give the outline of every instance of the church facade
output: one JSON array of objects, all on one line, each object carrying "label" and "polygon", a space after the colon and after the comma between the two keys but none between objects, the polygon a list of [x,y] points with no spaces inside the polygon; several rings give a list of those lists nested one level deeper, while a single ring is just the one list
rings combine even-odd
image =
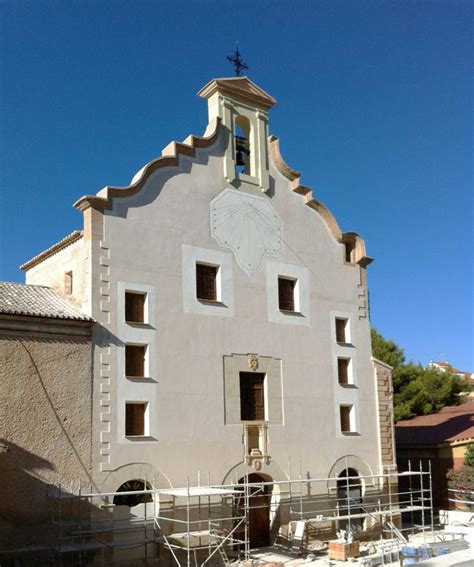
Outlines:
[{"label": "church facade", "polygon": [[287,165],[280,154],[278,138],[269,135],[269,112],[276,101],[246,77],[212,80],[197,94],[208,101],[209,123],[203,138],[191,136],[181,143],[172,142],[157,159],[142,167],[127,188],[106,187],[96,195],[84,195],[74,206],[83,213],[84,227],[24,265],[27,283],[48,286],[94,320],[92,470],[94,481],[103,492],[113,492],[135,480],[158,487],[195,485],[198,474],[214,485],[234,483],[250,472],[270,481],[286,480],[301,472],[312,478],[339,477],[348,467],[361,476],[379,475],[394,465],[389,369],[372,359],[367,299],[366,268],[370,262],[363,239],[353,232],[343,233],[329,210],[300,181],[300,174]]}]

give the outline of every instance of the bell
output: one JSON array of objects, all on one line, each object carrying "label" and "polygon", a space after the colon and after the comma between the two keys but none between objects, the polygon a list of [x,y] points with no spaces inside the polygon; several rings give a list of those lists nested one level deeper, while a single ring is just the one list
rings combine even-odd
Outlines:
[{"label": "bell", "polygon": [[245,166],[246,164],[245,160],[244,153],[241,149],[237,149],[236,156],[236,165],[239,166]]},{"label": "bell", "polygon": [[246,166],[246,162],[245,155],[249,155],[248,142],[246,138],[239,136],[235,136],[236,152],[236,166]]}]

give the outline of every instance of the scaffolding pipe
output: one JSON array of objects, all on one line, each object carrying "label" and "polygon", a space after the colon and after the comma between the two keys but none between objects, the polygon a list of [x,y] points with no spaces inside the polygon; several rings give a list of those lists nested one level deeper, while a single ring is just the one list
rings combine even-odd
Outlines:
[{"label": "scaffolding pipe", "polygon": [[[426,543],[426,539],[425,520],[425,516],[424,509],[425,503],[424,488],[423,479],[421,475],[420,476],[420,484],[421,490],[420,492],[422,508],[422,517],[423,535],[423,539],[425,545]],[[419,463],[419,467],[421,473],[422,470],[422,461],[420,458]]]},{"label": "scaffolding pipe", "polygon": [[431,472],[431,460],[430,458],[428,462],[429,482],[429,504],[430,508],[431,524],[431,532],[433,538],[434,530],[434,522],[433,501],[432,479]]},{"label": "scaffolding pipe", "polygon": [[[113,519],[90,521],[91,530],[84,530],[82,504],[85,499],[94,507],[94,497],[101,502],[111,496],[153,495],[153,507],[149,509],[145,503],[144,517],[133,519],[122,531],[142,530],[144,537],[140,545],[145,545],[145,556],[150,559],[150,548],[147,543],[157,542],[157,535],[161,535],[161,542],[171,554],[176,565],[191,567],[193,558],[197,561],[197,551],[205,553],[199,564],[207,566],[218,551],[225,558],[225,545],[242,545],[246,561],[252,558],[250,547],[251,525],[250,511],[255,508],[271,507],[271,500],[261,505],[257,496],[271,491],[266,489],[279,484],[280,496],[288,494],[289,523],[295,518],[301,521],[314,523],[330,521],[333,529],[341,521],[347,521],[348,531],[352,531],[356,521],[371,517],[382,524],[384,518],[388,515],[391,521],[391,536],[395,532],[393,521],[394,515],[408,512],[421,511],[423,528],[426,539],[425,525],[427,502],[432,509],[431,465],[426,473],[420,460],[419,471],[411,471],[411,462],[406,473],[387,472],[376,475],[350,476],[347,466],[345,482],[341,477],[329,477],[317,479],[303,479],[300,465],[299,479],[289,478],[283,481],[268,481],[250,482],[250,471],[246,473],[239,483],[202,487],[200,473],[198,473],[198,487],[191,487],[188,478],[186,489],[158,489],[154,481],[152,489],[148,490],[146,480],[144,490],[124,492],[84,494],[81,486],[78,494],[64,496],[60,486],[52,510],[52,518],[54,523],[56,501],[58,502],[59,534],[58,543],[59,565],[62,565],[65,537],[77,542],[81,565],[88,540],[98,533],[114,533],[116,526]],[[363,501],[358,497],[351,498],[351,488],[359,487],[371,479],[379,479],[377,494],[366,492]],[[62,502],[72,499],[71,505],[79,504],[78,514],[73,517],[73,524],[64,520]],[[398,491],[393,492],[392,481],[407,476],[410,481],[409,493]],[[336,490],[338,485],[346,488],[346,496],[335,501],[327,488],[330,481],[335,481]],[[161,494],[170,497],[174,512],[171,518],[167,517],[168,507],[162,511],[158,506],[158,498]],[[388,502],[380,499],[381,480],[388,481]],[[185,526],[184,533],[172,534],[167,528],[171,525]],[[111,546],[97,538],[96,548],[121,548],[118,544]],[[150,510],[153,510],[153,540],[148,540],[149,530]],[[226,513],[225,498],[233,498],[232,514]],[[413,490],[411,479],[419,476],[420,484]],[[207,496],[207,518],[204,518],[203,496]],[[409,499],[400,504],[399,497],[408,493]],[[322,493],[312,486],[323,482]],[[428,474],[430,488],[427,489],[423,477]],[[299,494],[295,495],[293,486],[298,482]],[[292,502],[299,502],[299,509],[293,510]],[[73,531],[74,522],[79,522],[79,530]],[[416,493],[420,494],[420,506],[415,498]],[[69,532],[67,536],[62,532],[67,526]],[[307,484],[305,496],[303,483]],[[193,526],[197,526],[198,530],[193,532]],[[430,521],[433,527],[433,515]],[[200,539],[207,537],[207,542]],[[231,523],[230,531],[227,523]],[[97,529],[98,525],[105,526]]]}]

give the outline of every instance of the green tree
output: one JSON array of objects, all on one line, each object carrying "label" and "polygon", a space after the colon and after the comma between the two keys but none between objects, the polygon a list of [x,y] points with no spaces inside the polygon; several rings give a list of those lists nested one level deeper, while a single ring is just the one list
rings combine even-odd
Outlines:
[{"label": "green tree", "polygon": [[466,448],[464,458],[464,465],[470,467],[474,467],[474,443],[469,443]]},{"label": "green tree", "polygon": [[392,341],[385,339],[375,328],[371,328],[372,351],[374,357],[395,368],[404,364],[405,360],[404,351]]},{"label": "green tree", "polygon": [[404,352],[395,342],[386,339],[374,329],[371,330],[373,356],[393,367],[392,377],[394,392],[394,413],[395,421],[436,412],[445,406],[458,405],[465,400],[462,394],[469,391],[469,386],[466,380],[448,371],[443,372],[433,367],[423,368],[420,364],[406,363]]}]

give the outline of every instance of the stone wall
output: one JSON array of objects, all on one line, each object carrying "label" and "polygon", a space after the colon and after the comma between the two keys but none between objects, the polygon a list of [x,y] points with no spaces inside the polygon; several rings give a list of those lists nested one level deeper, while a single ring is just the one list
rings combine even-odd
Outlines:
[{"label": "stone wall", "polygon": [[375,370],[378,401],[378,418],[380,434],[381,463],[384,470],[388,467],[395,465],[394,436],[393,392],[392,379],[392,368],[379,360],[372,358]]},{"label": "stone wall", "polygon": [[91,456],[91,393],[92,389],[90,324],[21,318],[16,317],[14,323],[16,327],[21,326],[21,330],[12,329],[12,320],[0,319],[0,370],[2,421],[0,445],[0,477],[2,481],[2,496],[0,503],[0,551],[29,547],[44,548],[51,544],[52,490],[61,485],[61,493],[77,493],[80,483],[85,490],[90,490]]}]

